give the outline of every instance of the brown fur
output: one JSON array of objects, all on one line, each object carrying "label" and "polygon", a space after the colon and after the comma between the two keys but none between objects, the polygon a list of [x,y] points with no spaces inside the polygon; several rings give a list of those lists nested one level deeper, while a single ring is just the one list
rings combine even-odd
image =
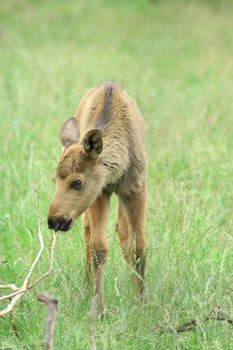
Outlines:
[{"label": "brown fur", "polygon": [[[86,283],[92,262],[95,292],[99,297],[99,309],[103,313],[103,272],[104,264],[107,258],[108,246],[106,234],[107,217],[111,193],[115,192],[119,197],[119,207],[118,222],[116,226],[123,252],[127,262],[135,268],[134,279],[143,297],[144,291],[145,255],[146,243],[144,233],[145,210],[146,204],[146,158],[144,146],[144,121],[136,104],[117,83],[105,82],[100,86],[88,90],[81,101],[75,118],[69,118],[63,125],[60,132],[61,141],[65,148],[58,165],[55,178],[56,182],[56,193],[49,210],[49,216],[50,224],[57,225],[58,229],[65,230],[69,229],[76,218],[84,213],[83,219],[84,233],[86,248]],[[82,181],[82,189],[74,190],[73,185],[77,179]]]}]

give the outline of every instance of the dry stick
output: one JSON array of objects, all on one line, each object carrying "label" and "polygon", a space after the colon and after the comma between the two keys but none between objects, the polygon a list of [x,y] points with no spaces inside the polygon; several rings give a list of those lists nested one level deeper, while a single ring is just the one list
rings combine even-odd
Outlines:
[{"label": "dry stick", "polygon": [[53,265],[54,257],[54,252],[57,234],[56,232],[53,232],[53,238],[51,246],[50,255],[50,263],[49,270],[33,284],[30,286],[28,286],[28,282],[32,274],[32,273],[39,261],[42,253],[44,249],[44,243],[42,233],[42,227],[39,212],[38,195],[36,189],[34,189],[36,200],[36,212],[38,223],[38,233],[40,244],[40,249],[27,275],[26,276],[22,286],[18,288],[14,285],[0,285],[0,289],[11,288],[14,292],[4,296],[0,297],[0,301],[13,298],[6,308],[0,311],[0,317],[4,316],[10,313],[13,309],[15,305],[20,299],[23,295],[39,283],[50,274]]},{"label": "dry stick", "polygon": [[92,300],[92,302],[90,311],[89,315],[90,325],[90,334],[92,343],[91,350],[97,350],[96,338],[95,331],[95,319],[96,315],[97,303],[98,295],[95,295]]},{"label": "dry stick", "polygon": [[34,282],[31,286],[28,287],[28,290],[32,288],[38,284],[43,280],[49,276],[52,270],[54,261],[54,254],[56,243],[57,236],[57,232],[55,231],[53,231],[53,236],[50,247],[50,262],[48,271]]},{"label": "dry stick", "polygon": [[45,324],[44,337],[44,350],[52,350],[53,348],[53,339],[55,327],[56,317],[58,305],[59,300],[55,297],[42,293],[37,296],[37,299],[47,305],[47,311]]},{"label": "dry stick", "polygon": [[3,289],[13,289],[11,290],[15,291],[19,288],[14,284],[12,284],[2,285],[0,284],[0,290]]},{"label": "dry stick", "polygon": [[[40,244],[40,249],[28,273],[25,278],[25,279],[21,288],[19,288],[19,292],[16,296],[13,292],[14,296],[11,301],[8,305],[4,310],[0,311],[0,316],[3,316],[11,312],[16,303],[17,303],[23,294],[21,293],[25,293],[27,291],[27,287],[28,281],[33,271],[39,260],[41,255],[44,248],[44,244],[41,229],[41,225],[39,213],[38,208],[38,195],[36,191],[34,190],[35,191],[36,199],[36,211],[38,222],[38,233]],[[7,298],[8,298],[12,297],[8,295]],[[1,300],[5,300],[2,297]]]},{"label": "dry stick", "polygon": [[54,252],[56,243],[57,233],[58,232],[53,231],[53,237],[50,246],[50,262],[48,271],[37,280],[31,285],[26,287],[26,290],[22,289],[22,287],[20,288],[18,288],[14,285],[0,285],[0,289],[4,289],[11,288],[15,291],[7,295],[0,297],[0,301],[4,301],[3,300],[9,299],[19,294],[25,293],[26,292],[30,290],[44,279],[50,275],[53,266],[54,260]]},{"label": "dry stick", "polygon": [[[228,323],[233,326],[233,319],[231,319],[227,313],[221,310],[221,309],[218,305],[214,307],[206,317],[204,317],[203,321],[217,320],[218,321],[224,321]],[[175,330],[176,333],[182,333],[188,331],[195,330],[197,327],[199,323],[198,324],[198,320],[194,319],[191,320],[186,322],[182,325],[177,327]],[[165,330],[161,330],[161,333],[165,333],[167,331]]]}]

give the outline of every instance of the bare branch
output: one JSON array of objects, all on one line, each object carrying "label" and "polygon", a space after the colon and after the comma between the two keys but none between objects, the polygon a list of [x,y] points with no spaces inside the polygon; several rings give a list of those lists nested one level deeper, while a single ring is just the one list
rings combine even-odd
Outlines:
[{"label": "bare branch", "polygon": [[41,302],[45,303],[47,306],[47,311],[45,324],[44,337],[44,350],[52,350],[53,348],[53,340],[55,327],[56,317],[58,305],[59,300],[56,297],[48,295],[44,293],[37,295],[37,299]]},{"label": "bare branch", "polygon": [[50,247],[50,262],[48,271],[43,275],[39,278],[38,278],[34,284],[29,287],[29,289],[30,289],[38,284],[43,280],[49,276],[52,270],[54,261],[54,254],[56,243],[57,236],[57,232],[53,231],[53,236]]},{"label": "bare branch", "polygon": [[36,200],[36,212],[38,224],[38,235],[40,243],[40,249],[29,271],[26,277],[22,286],[22,289],[26,290],[28,283],[28,282],[35,267],[37,265],[40,258],[43,250],[44,250],[44,243],[42,233],[42,228],[39,211],[39,205],[38,194],[35,188],[34,189]]},{"label": "bare branch", "polygon": [[16,285],[14,284],[9,284],[5,285],[0,285],[0,290],[3,289],[13,289],[11,290],[16,291],[18,289]]},{"label": "bare branch", "polygon": [[39,212],[39,206],[38,195],[36,189],[34,188],[35,195],[36,201],[36,212],[38,224],[38,235],[40,244],[40,248],[31,266],[29,271],[24,280],[22,286],[18,288],[13,284],[4,285],[0,285],[0,289],[11,289],[14,291],[11,293],[0,297],[0,301],[13,298],[12,299],[5,309],[0,311],[0,317],[4,316],[10,313],[13,309],[15,305],[20,299],[23,295],[33,288],[34,286],[38,284],[50,274],[53,266],[55,245],[56,243],[57,232],[54,231],[50,249],[50,263],[48,271],[43,275],[32,285],[28,285],[30,279],[33,272],[41,257],[41,255],[44,249],[44,244],[42,232],[42,227]]}]

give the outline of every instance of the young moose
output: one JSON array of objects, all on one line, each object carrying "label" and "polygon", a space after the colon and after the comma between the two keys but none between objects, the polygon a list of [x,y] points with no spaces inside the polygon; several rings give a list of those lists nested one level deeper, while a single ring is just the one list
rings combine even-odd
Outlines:
[{"label": "young moose", "polygon": [[116,228],[125,259],[135,269],[134,280],[142,298],[144,294],[145,246],[144,226],[146,199],[146,158],[144,146],[144,122],[136,103],[122,90],[121,86],[113,82],[104,82],[101,86],[93,88],[87,91],[78,108],[76,117],[72,117],[65,121],[60,131],[60,139],[64,147],[64,151],[58,164],[55,177],[56,187],[56,192],[49,209],[48,218],[48,227],[56,231],[66,231],[70,229],[77,217],[83,214],[84,237],[86,248],[86,257],[85,280],[87,281],[92,265],[95,293],[98,297],[99,312],[104,312],[103,291],[103,269],[107,258],[108,246],[106,232],[107,218],[111,194],[115,192],[119,198],[119,210]]}]

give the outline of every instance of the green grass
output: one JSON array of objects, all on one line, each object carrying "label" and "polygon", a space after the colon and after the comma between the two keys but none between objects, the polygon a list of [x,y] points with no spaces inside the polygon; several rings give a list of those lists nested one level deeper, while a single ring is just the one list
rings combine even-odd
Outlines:
[{"label": "green grass", "polygon": [[[0,43],[1,47],[0,106],[0,199],[0,282],[21,284],[39,247],[32,183],[36,184],[39,194],[46,246],[51,236],[46,227],[47,210],[54,191],[54,186],[51,180],[61,149],[58,139],[58,132],[62,122],[69,116],[74,114],[77,104],[87,88],[98,84],[105,79],[115,79],[123,83],[126,89],[137,101],[145,117],[147,128],[148,178],[148,211],[146,227],[148,239],[147,304],[140,304],[130,284],[130,272],[123,259],[114,229],[116,218],[117,200],[113,196],[108,230],[110,250],[105,276],[105,300],[108,311],[104,322],[96,321],[97,349],[145,350],[150,349],[224,350],[233,348],[232,327],[224,322],[202,322],[202,317],[218,304],[233,317],[233,237],[232,233],[233,185],[233,142],[232,127],[233,105],[233,42],[232,25],[233,7],[231,1],[149,1],[144,0],[110,1],[9,1],[0,4]],[[78,221],[70,233],[59,235],[53,274],[28,295],[15,307],[13,318],[20,335],[19,339],[14,335],[9,317],[0,320],[0,349],[41,349],[45,307],[36,301],[37,293],[43,291],[56,295],[60,300],[55,340],[55,349],[90,349],[89,320],[90,297],[83,295],[82,284],[84,261],[84,247],[80,225]],[[173,328],[192,318],[201,320],[197,330],[178,335],[173,332],[158,333],[159,326]],[[33,276],[40,276],[48,266],[47,251]]]}]

